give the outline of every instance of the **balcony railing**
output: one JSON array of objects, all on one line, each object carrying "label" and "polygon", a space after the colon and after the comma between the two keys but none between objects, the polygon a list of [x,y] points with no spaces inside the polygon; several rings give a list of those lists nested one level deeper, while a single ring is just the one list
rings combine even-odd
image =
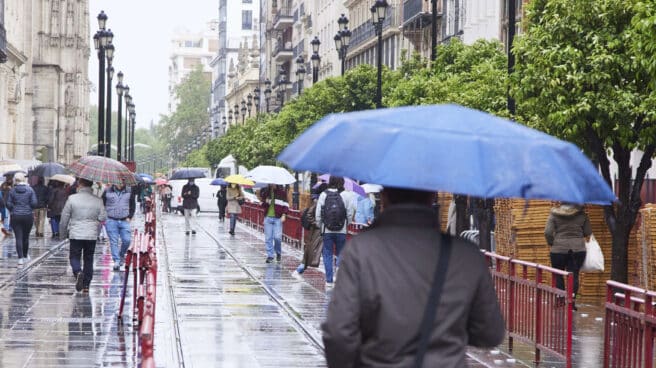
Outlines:
[{"label": "balcony railing", "polygon": [[7,47],[6,32],[3,24],[0,24],[0,63],[3,63],[7,61]]},{"label": "balcony railing", "polygon": [[430,15],[431,11],[431,2],[423,0],[406,0],[403,5],[403,25],[413,21],[418,18],[426,15]]},{"label": "balcony railing", "polygon": [[[375,28],[372,21],[370,20],[364,23],[357,27],[352,31],[352,35],[349,46],[349,49],[352,49],[372,38],[376,37]],[[391,27],[399,26],[399,18],[398,9],[395,7],[390,7],[387,12],[387,16],[383,22],[383,31]]]},{"label": "balcony railing", "polygon": [[294,21],[293,16],[289,8],[283,7],[276,12],[273,18],[273,27],[276,29],[287,27],[292,25]]},{"label": "balcony railing", "polygon": [[272,56],[275,58],[279,53],[283,53],[286,52],[290,53],[290,58],[293,54],[293,50],[291,46],[291,42],[281,42],[277,44],[276,44],[273,50]]}]

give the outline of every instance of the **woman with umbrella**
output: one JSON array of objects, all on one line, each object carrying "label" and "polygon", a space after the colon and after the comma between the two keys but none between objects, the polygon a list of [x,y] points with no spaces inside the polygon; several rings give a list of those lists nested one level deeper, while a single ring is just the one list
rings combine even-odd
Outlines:
[{"label": "woman with umbrella", "polygon": [[61,214],[68,197],[68,190],[65,186],[66,184],[60,181],[53,179],[49,180],[50,192],[47,205],[47,216],[50,220],[51,229],[53,238],[59,237],[59,223],[61,218]]},{"label": "woman with umbrella", "polygon": [[222,184],[216,194],[217,200],[217,204],[219,211],[219,218],[220,222],[224,222],[225,220],[226,208],[228,203],[227,198],[227,186]]},{"label": "woman with umbrella", "polygon": [[233,237],[235,234],[235,229],[237,217],[242,212],[241,208],[241,204],[243,204],[245,196],[242,189],[240,185],[233,183],[231,183],[227,190],[226,196],[227,202],[227,207],[226,209],[230,217],[230,227],[229,234]]},{"label": "woman with umbrella", "polygon": [[10,210],[11,220],[11,225],[14,231],[19,268],[24,264],[24,258],[29,258],[28,252],[29,248],[29,235],[33,225],[34,220],[33,215],[33,210],[37,205],[37,198],[35,192],[28,184],[24,173],[15,173],[14,180],[15,187],[10,190],[7,198],[6,207]]}]

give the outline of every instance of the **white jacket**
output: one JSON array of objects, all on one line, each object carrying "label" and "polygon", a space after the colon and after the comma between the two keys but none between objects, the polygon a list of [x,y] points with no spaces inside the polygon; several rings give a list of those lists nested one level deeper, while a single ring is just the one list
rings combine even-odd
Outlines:
[{"label": "white jacket", "polygon": [[83,188],[78,189],[77,194],[69,196],[67,200],[61,215],[60,227],[60,231],[63,237],[68,237],[69,239],[84,240],[96,240],[98,235],[98,224],[106,220],[107,216],[102,200],[93,194],[91,188]]}]

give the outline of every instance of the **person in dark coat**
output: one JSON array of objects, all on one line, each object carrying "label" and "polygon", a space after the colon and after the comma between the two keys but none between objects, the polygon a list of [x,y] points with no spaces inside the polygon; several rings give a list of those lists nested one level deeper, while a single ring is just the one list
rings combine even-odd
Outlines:
[{"label": "person in dark coat", "polygon": [[441,250],[440,243],[447,240],[452,244],[442,291],[423,363],[424,367],[454,368],[466,366],[466,346],[493,347],[501,343],[505,335],[504,320],[500,310],[491,276],[484,257],[476,245],[459,238],[440,233],[437,217],[431,207],[434,193],[393,188],[385,188],[382,195],[385,210],[368,230],[352,238],[341,256],[339,277],[336,283],[322,328],[327,366],[332,368],[369,367],[412,367],[416,356],[422,320]]},{"label": "person in dark coat", "polygon": [[34,221],[33,214],[33,210],[37,205],[37,198],[35,192],[27,183],[26,176],[22,173],[15,173],[14,178],[15,186],[9,192],[6,203],[7,208],[10,210],[10,216],[11,225],[14,231],[18,261],[18,268],[24,264],[24,259],[29,259],[29,237]]},{"label": "person in dark coat", "polygon": [[323,248],[323,243],[320,225],[317,224],[315,215],[317,203],[319,196],[327,186],[325,183],[315,189],[312,189],[311,197],[312,203],[310,207],[303,211],[303,214],[307,216],[311,227],[310,229],[305,229],[304,237],[304,251],[302,260],[300,265],[297,267],[292,276],[296,277],[304,272],[309,267],[319,267]]},{"label": "person in dark coat", "polygon": [[217,204],[219,211],[219,218],[220,222],[225,222],[226,207],[228,203],[227,198],[227,190],[226,186],[221,186],[219,190],[217,191],[216,196],[217,200]]},{"label": "person in dark coat", "polygon": [[47,210],[47,206],[49,195],[49,189],[44,183],[44,177],[38,177],[36,184],[32,188],[36,194],[37,200],[37,205],[34,210],[34,224],[36,232],[35,235],[37,237],[44,237],[44,226]]},{"label": "person in dark coat", "polygon": [[191,230],[191,234],[196,234],[196,220],[193,211],[197,210],[198,206],[199,191],[199,187],[194,183],[194,179],[189,179],[187,184],[184,185],[182,189],[183,206],[185,219],[185,234],[189,235]]},{"label": "person in dark coat", "polygon": [[57,238],[60,234],[59,225],[61,218],[61,214],[68,197],[68,190],[63,183],[52,180],[49,182],[50,190],[47,207],[47,216],[50,220],[51,229],[53,238]]},{"label": "person in dark coat", "polygon": [[[586,256],[586,252],[585,241],[592,233],[590,221],[582,206],[574,204],[565,203],[557,207],[552,209],[546,224],[544,233],[547,242],[550,247],[550,256],[552,267],[563,270],[566,270],[573,273],[573,296],[575,300],[579,287],[579,271],[582,266]],[[556,287],[564,291],[565,289],[563,277],[556,275]],[[572,307],[577,310],[575,303]]]}]

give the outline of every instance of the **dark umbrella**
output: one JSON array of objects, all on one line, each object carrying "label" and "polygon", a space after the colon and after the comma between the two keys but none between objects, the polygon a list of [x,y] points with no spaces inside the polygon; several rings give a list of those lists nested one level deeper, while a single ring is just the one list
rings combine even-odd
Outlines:
[{"label": "dark umbrella", "polygon": [[24,170],[12,170],[4,173],[3,176],[13,176],[17,173],[21,172],[22,173],[26,173],[26,171]]},{"label": "dark umbrella", "polygon": [[68,174],[64,166],[60,164],[51,162],[49,163],[40,164],[31,170],[31,175],[45,177],[51,177],[57,174]]},{"label": "dark umbrella", "polygon": [[169,180],[194,179],[197,178],[204,178],[205,174],[202,170],[198,169],[179,169],[173,173]]}]

